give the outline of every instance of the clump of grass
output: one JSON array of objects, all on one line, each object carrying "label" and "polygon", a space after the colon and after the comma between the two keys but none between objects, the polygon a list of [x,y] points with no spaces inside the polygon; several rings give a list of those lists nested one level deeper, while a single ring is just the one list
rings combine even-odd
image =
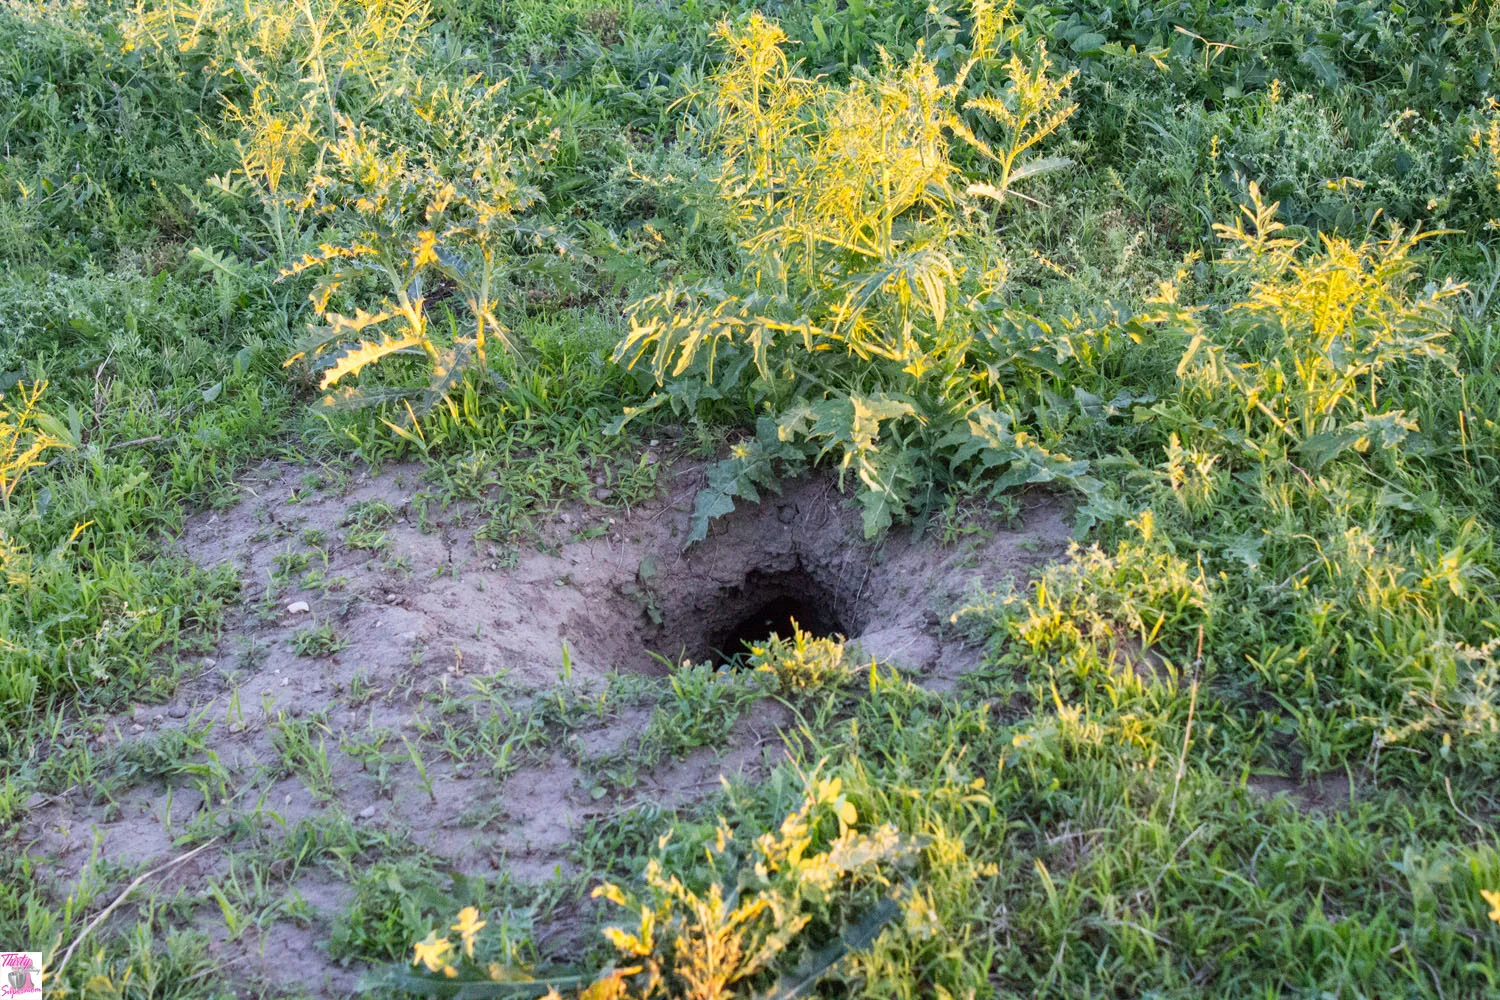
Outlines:
[{"label": "clump of grass", "polygon": [[412,941],[421,939],[437,925],[440,914],[451,912],[452,900],[441,888],[438,874],[419,858],[396,858],[374,862],[362,871],[355,880],[353,897],[336,921],[329,940],[329,954],[344,965],[356,959],[366,961],[388,961],[400,959],[408,950]]},{"label": "clump of grass", "polygon": [[288,717],[285,712],[278,712],[276,721],[271,726],[272,741],[279,757],[280,773],[298,776],[319,801],[331,801],[336,793],[332,766],[327,747],[328,726],[323,718],[301,719]]},{"label": "clump of grass", "polygon": [[289,641],[296,655],[310,657],[328,657],[347,647],[349,642],[348,638],[329,621],[319,625],[310,625],[296,629]]},{"label": "clump of grass", "polygon": [[758,679],[741,671],[721,669],[713,663],[684,661],[673,669],[663,696],[656,706],[641,738],[640,752],[647,761],[654,762],[666,757],[681,755],[695,748],[720,744],[749,705],[765,695],[765,688]]}]

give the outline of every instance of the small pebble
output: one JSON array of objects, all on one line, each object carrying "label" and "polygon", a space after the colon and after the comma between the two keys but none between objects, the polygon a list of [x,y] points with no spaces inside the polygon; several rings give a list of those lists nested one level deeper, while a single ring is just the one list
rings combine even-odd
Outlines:
[{"label": "small pebble", "polygon": [[168,714],[171,718],[178,719],[185,718],[188,714],[187,706],[180,704],[174,704],[168,709]]},{"label": "small pebble", "polygon": [[367,819],[372,818],[375,814],[375,807],[372,805],[364,808],[358,813],[358,817],[362,819]]},{"label": "small pebble", "polygon": [[600,501],[607,501],[614,495],[613,491],[607,488],[600,487],[595,490],[594,493],[595,498]]},{"label": "small pebble", "polygon": [[204,657],[201,662],[204,669],[213,669],[218,665],[218,661],[212,657]]},{"label": "small pebble", "polygon": [[302,614],[310,612],[310,606],[308,602],[298,600],[287,605],[286,611],[291,614]]},{"label": "small pebble", "polygon": [[139,723],[137,723],[132,725],[131,729],[132,733],[137,734],[143,733],[145,730],[145,726]]}]

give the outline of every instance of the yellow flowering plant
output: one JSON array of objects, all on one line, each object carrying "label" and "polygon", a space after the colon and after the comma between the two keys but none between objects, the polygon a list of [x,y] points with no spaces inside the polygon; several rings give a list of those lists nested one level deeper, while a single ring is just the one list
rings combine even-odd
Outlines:
[{"label": "yellow flowering plant", "polygon": [[[891,876],[893,868],[918,847],[888,824],[861,826],[859,808],[838,777],[825,778],[807,777],[802,803],[775,828],[746,839],[748,851],[722,818],[704,853],[708,874],[670,871],[659,856],[648,863],[641,890],[636,893],[610,882],[596,888],[593,895],[615,904],[628,914],[624,922],[603,928],[603,936],[619,955],[619,963],[596,972],[569,970],[538,971],[518,959],[513,947],[493,959],[479,941],[488,923],[473,905],[460,910],[445,936],[435,930],[413,945],[411,970],[397,978],[396,985],[411,993],[467,998],[576,996],[581,1000],[670,997],[692,1000],[730,1000],[751,983],[767,979],[791,956],[802,959],[781,981],[811,985],[851,953],[871,945],[894,919],[906,912],[908,925],[927,903]],[[658,847],[665,851],[671,835],[663,836]]]}]

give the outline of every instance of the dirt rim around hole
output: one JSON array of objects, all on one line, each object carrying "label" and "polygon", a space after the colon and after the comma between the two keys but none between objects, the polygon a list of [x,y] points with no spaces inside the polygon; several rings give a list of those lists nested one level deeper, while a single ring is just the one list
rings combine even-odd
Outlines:
[{"label": "dirt rim around hole", "polygon": [[[118,865],[145,866],[175,856],[184,831],[247,823],[272,840],[299,823],[337,817],[399,837],[459,872],[539,883],[574,872],[568,855],[581,828],[646,802],[670,809],[715,793],[721,776],[753,779],[774,765],[790,715],[774,700],[756,701],[717,743],[659,762],[599,797],[599,767],[638,743],[650,717],[650,705],[616,704],[539,747],[502,774],[446,755],[429,739],[440,699],[481,685],[493,695],[484,712],[514,712],[562,685],[592,697],[605,691],[618,671],[659,677],[678,652],[700,659],[769,598],[794,595],[827,612],[826,626],[846,633],[855,655],[898,665],[931,690],[950,688],[983,654],[946,634],[940,623],[968,592],[1015,582],[1065,551],[1069,535],[1067,504],[1044,492],[1025,495],[1016,524],[983,524],[952,547],[901,529],[873,545],[860,539],[860,519],[829,477],[809,477],[717,521],[704,542],[682,550],[701,466],[664,467],[661,497],[628,513],[592,504],[566,506],[543,530],[542,546],[524,549],[507,567],[507,553],[476,535],[482,513],[473,505],[419,505],[425,469],[410,465],[356,473],[338,488],[307,491],[303,466],[266,462],[241,481],[245,499],[231,508],[190,517],[179,541],[180,549],[205,567],[230,562],[243,585],[217,647],[168,705],[135,707],[105,724],[109,753],[192,727],[229,777],[229,798],[215,802],[170,779],[138,782],[109,802],[96,803],[80,792],[56,796],[27,817],[25,834],[61,892],[76,882],[95,854]],[[207,909],[197,916],[234,975],[282,985],[322,984],[322,995],[347,994],[354,977],[319,948],[353,890],[317,866],[286,885],[312,904],[306,928],[282,921],[233,942]],[[426,756],[424,780],[403,763],[396,781],[384,781],[352,748],[375,733],[398,749],[405,740]],[[281,763],[288,732],[304,732],[326,750],[326,772],[316,780]],[[223,841],[193,861],[195,885],[226,875],[230,845]],[[297,636],[317,628],[338,637],[337,648],[320,655],[298,655]],[[360,512],[381,511],[376,529],[355,537]]]},{"label": "dirt rim around hole", "polygon": [[[943,687],[975,664],[977,651],[946,639],[940,623],[967,592],[1022,581],[1035,566],[1062,555],[1069,536],[1066,507],[1059,499],[1039,492],[1028,497],[1017,526],[990,525],[960,544],[944,547],[933,537],[900,527],[875,544],[862,540],[860,515],[837,490],[832,477],[816,476],[784,484],[781,494],[741,507],[712,526],[708,538],[686,550],[646,554],[634,578],[614,582],[615,593],[648,609],[650,622],[613,650],[617,664],[651,670],[650,656],[704,658],[765,604],[787,596],[814,608],[819,620],[801,624],[810,631],[843,634],[861,653],[912,671],[929,684]],[[631,620],[631,608],[618,607],[619,620]]]}]

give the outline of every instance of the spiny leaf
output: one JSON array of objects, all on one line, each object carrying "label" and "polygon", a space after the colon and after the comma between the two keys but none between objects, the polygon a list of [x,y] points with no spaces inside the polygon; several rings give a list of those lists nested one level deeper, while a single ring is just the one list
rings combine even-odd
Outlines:
[{"label": "spiny leaf", "polygon": [[1068,168],[1074,165],[1074,161],[1067,157],[1044,157],[1035,160],[1031,160],[1018,166],[1011,172],[1010,179],[1011,183],[1033,176],[1049,173]]},{"label": "spiny leaf", "polygon": [[283,363],[283,367],[287,367],[307,355],[316,354],[329,344],[358,334],[365,329],[376,326],[392,318],[394,314],[386,310],[373,313],[358,308],[352,317],[339,314],[327,314],[329,324],[325,326],[309,325],[309,335],[294,345],[294,352]]},{"label": "spiny leaf", "polygon": [[326,389],[334,385],[345,376],[358,374],[361,369],[391,354],[421,346],[425,340],[420,334],[409,332],[403,335],[383,337],[379,342],[363,341],[339,354],[331,366],[324,374],[318,388]]}]

